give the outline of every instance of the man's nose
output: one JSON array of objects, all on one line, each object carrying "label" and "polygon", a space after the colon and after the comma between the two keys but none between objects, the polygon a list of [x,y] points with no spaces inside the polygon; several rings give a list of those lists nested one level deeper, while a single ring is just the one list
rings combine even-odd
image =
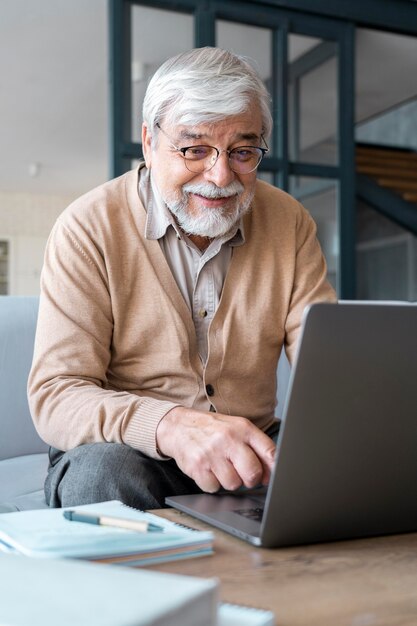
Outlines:
[{"label": "man's nose", "polygon": [[235,173],[231,170],[229,162],[229,157],[226,151],[222,151],[218,157],[215,163],[212,168],[204,172],[204,176],[206,181],[213,182],[217,187],[222,187],[226,186],[232,182],[235,178]]}]

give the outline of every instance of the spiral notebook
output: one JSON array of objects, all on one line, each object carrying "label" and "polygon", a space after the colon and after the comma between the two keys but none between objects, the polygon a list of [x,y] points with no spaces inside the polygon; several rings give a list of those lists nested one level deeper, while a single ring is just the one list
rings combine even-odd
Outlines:
[{"label": "spiral notebook", "polygon": [[63,515],[64,509],[45,509],[0,514],[0,551],[13,552],[33,557],[46,558],[74,558],[128,565],[144,565],[207,555],[213,553],[213,533],[195,530],[150,513],[131,508],[118,501],[110,501],[100,503],[78,506],[76,510],[94,515],[114,517],[127,520],[145,521],[163,528],[158,532],[140,532],[67,520]]}]

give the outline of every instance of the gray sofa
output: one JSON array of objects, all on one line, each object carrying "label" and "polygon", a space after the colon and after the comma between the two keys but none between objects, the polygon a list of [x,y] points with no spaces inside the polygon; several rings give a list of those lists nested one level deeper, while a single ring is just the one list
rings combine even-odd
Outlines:
[{"label": "gray sofa", "polygon": [[26,388],[28,375],[31,364],[39,299],[35,297],[17,296],[0,296],[0,512],[48,507],[44,501],[43,486],[48,464],[47,446],[39,437],[32,423],[28,406]]}]

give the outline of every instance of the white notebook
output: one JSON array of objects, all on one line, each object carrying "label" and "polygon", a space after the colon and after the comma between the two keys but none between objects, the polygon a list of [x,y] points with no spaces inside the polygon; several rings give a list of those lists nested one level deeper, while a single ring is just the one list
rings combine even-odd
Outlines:
[{"label": "white notebook", "polygon": [[212,626],[216,623],[217,611],[218,584],[216,580],[173,575],[132,568],[67,560],[49,559],[37,559],[11,554],[0,554],[0,624],[10,626],[97,626]]},{"label": "white notebook", "polygon": [[276,624],[274,614],[272,611],[232,604],[224,603],[220,603],[218,611],[218,619],[217,626],[275,626]]},{"label": "white notebook", "polygon": [[10,626],[119,626],[275,626],[273,612],[218,602],[218,581],[131,568],[59,559],[36,559],[14,554],[0,554],[0,624]]},{"label": "white notebook", "polygon": [[77,506],[77,511],[103,516],[108,516],[137,521],[143,520],[161,526],[163,531],[142,533],[127,530],[66,520],[63,514],[65,509],[45,509],[0,514],[0,550],[19,553],[29,556],[43,558],[78,558],[90,560],[103,560],[107,562],[132,565],[142,565],[211,554],[213,550],[213,533],[187,528],[158,516],[131,508],[118,501],[111,501],[101,503]]}]

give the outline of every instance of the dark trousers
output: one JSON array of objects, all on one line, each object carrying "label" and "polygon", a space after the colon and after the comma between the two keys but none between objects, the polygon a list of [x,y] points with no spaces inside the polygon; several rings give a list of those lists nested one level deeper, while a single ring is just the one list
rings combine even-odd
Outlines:
[{"label": "dark trousers", "polygon": [[[45,494],[47,503],[52,507],[65,507],[117,499],[129,505],[142,510],[165,507],[165,496],[199,493],[202,491],[194,481],[180,470],[174,460],[160,461],[148,457],[127,445],[115,443],[94,443],[79,446],[66,452],[51,448],[49,453],[50,463],[45,484]],[[273,438],[277,437],[278,425],[274,425],[267,434]]]}]

